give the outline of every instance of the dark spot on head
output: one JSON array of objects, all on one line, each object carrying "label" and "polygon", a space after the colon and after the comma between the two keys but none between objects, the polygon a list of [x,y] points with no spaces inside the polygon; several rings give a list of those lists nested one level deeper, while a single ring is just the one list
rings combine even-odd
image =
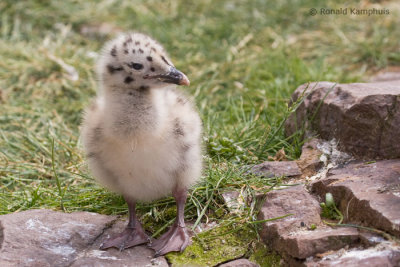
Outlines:
[{"label": "dark spot on head", "polygon": [[182,127],[181,123],[178,118],[175,118],[174,123],[174,127],[173,131],[174,135],[178,137],[180,136],[184,136],[183,128]]},{"label": "dark spot on head", "polygon": [[140,45],[140,43],[141,42],[137,41],[136,40],[135,45]]},{"label": "dark spot on head", "polygon": [[124,69],[121,67],[115,67],[111,65],[107,65],[107,69],[110,74],[113,74],[118,71],[122,71]]},{"label": "dark spot on head", "polygon": [[139,63],[129,62],[131,63],[126,63],[127,66],[131,68],[136,70],[140,70],[143,69],[143,65]]},{"label": "dark spot on head", "polygon": [[146,43],[145,47],[148,47],[150,43]]},{"label": "dark spot on head", "polygon": [[127,46],[127,42],[126,41],[123,43],[123,47],[126,47]]},{"label": "dark spot on head", "polygon": [[148,61],[152,61],[153,60],[151,56],[148,56],[147,59]]},{"label": "dark spot on head", "polygon": [[132,96],[133,94],[133,92],[131,90],[128,94]]},{"label": "dark spot on head", "polygon": [[152,67],[149,69],[153,72],[156,70],[154,69],[156,68]]},{"label": "dark spot on head", "polygon": [[144,85],[143,85],[139,87],[139,91],[146,91],[151,87]]},{"label": "dark spot on head", "polygon": [[124,52],[126,54],[130,53],[129,52],[128,49],[125,49]]},{"label": "dark spot on head", "polygon": [[128,76],[124,79],[124,83],[128,84],[132,82],[133,81],[135,80],[131,77],[129,76]]},{"label": "dark spot on head", "polygon": [[135,53],[137,51],[134,49],[132,49],[132,53]]},{"label": "dark spot on head", "polygon": [[152,51],[157,52],[155,48],[153,47],[151,47],[151,49]]},{"label": "dark spot on head", "polygon": [[259,169],[262,171],[268,171],[269,169],[269,167],[265,166],[263,166]]},{"label": "dark spot on head", "polygon": [[144,52],[140,47],[138,51],[140,52],[138,53],[143,53]]},{"label": "dark spot on head", "polygon": [[168,61],[166,60],[164,56],[161,56],[161,59],[168,65],[170,65]]},{"label": "dark spot on head", "polygon": [[130,37],[125,41],[128,43],[132,42],[132,37]]},{"label": "dark spot on head", "polygon": [[111,50],[110,54],[112,55],[110,56],[116,57],[116,52],[117,54],[116,47],[115,45]]}]

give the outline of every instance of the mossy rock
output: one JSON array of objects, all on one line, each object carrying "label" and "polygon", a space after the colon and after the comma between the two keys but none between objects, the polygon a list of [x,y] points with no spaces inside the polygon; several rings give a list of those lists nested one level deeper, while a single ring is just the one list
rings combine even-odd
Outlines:
[{"label": "mossy rock", "polygon": [[206,232],[204,232],[192,238],[193,242],[183,253],[173,252],[165,256],[173,266],[214,266],[220,263],[243,257],[249,258],[249,260],[257,263],[262,267],[279,266],[280,256],[275,253],[269,251],[264,244],[256,243],[257,237],[255,230],[249,227],[243,227],[236,231],[231,226],[227,227],[219,226]]},{"label": "mossy rock", "polygon": [[260,244],[257,244],[254,250],[249,259],[250,261],[258,263],[261,267],[276,267],[280,266],[280,262],[281,258],[279,255],[274,252],[271,252],[264,244],[258,243]]},{"label": "mossy rock", "polygon": [[214,266],[222,262],[242,257],[247,253],[250,244],[257,234],[251,229],[244,228],[233,233],[227,233],[232,230],[225,227],[217,227],[209,231],[200,234],[192,239],[192,244],[186,248],[186,250],[182,253],[170,253],[166,256],[169,262],[174,266]]}]

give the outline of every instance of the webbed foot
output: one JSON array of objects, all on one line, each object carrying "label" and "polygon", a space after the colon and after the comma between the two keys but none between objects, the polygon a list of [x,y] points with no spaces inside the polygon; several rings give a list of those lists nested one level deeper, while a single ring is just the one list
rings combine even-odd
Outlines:
[{"label": "webbed foot", "polygon": [[143,230],[141,226],[132,228],[128,227],[121,233],[112,236],[108,239],[101,245],[100,249],[107,249],[111,247],[113,247],[117,248],[121,251],[127,248],[147,243],[151,240],[150,239],[149,237]]},{"label": "webbed foot", "polygon": [[176,222],[167,232],[158,239],[153,241],[149,245],[149,247],[155,250],[155,257],[161,256],[173,251],[183,252],[185,248],[189,245],[190,239],[188,232],[185,226],[179,226]]}]

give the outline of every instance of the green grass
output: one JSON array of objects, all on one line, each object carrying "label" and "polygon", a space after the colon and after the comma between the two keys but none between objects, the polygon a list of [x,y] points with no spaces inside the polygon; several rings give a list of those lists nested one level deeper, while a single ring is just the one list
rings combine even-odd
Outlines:
[{"label": "green grass", "polygon": [[[177,67],[186,73],[192,84],[187,90],[194,96],[204,123],[204,141],[208,153],[203,181],[191,191],[186,214],[188,220],[217,221],[223,224],[233,220],[252,227],[255,216],[254,202],[240,217],[230,217],[221,197],[221,191],[236,189],[254,196],[256,187],[267,191],[282,183],[281,179],[244,178],[244,166],[265,160],[283,148],[289,159],[298,158],[301,148],[300,133],[288,139],[284,135],[281,124],[293,110],[285,105],[298,85],[312,81],[328,80],[338,82],[349,82],[367,80],[370,74],[386,67],[400,65],[399,5],[394,0],[379,3],[364,1],[362,6],[356,1],[325,1],[324,7],[389,8],[390,16],[309,16],[308,9],[322,7],[319,1],[227,1],[200,0],[196,1],[107,1],[17,1],[5,0],[0,3],[0,185],[0,214],[36,208],[62,209],[68,212],[83,210],[109,214],[127,214],[127,209],[122,198],[105,190],[96,184],[87,169],[79,142],[79,126],[83,109],[95,93],[97,84],[93,69],[95,52],[118,31],[135,30],[148,33],[163,44]],[[141,205],[140,210],[147,229],[158,235],[157,229],[164,229],[175,215],[173,198],[167,198],[154,203]],[[83,34],[85,28],[98,29],[102,22],[115,30],[106,34]],[[55,57],[76,68],[80,78],[74,82]]]}]

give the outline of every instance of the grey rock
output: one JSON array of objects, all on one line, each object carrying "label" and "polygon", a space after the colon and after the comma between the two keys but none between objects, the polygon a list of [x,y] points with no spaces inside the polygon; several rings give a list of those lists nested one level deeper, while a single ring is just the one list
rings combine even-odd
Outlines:
[{"label": "grey rock", "polygon": [[277,177],[281,176],[288,177],[297,177],[301,175],[302,174],[296,162],[292,161],[267,161],[255,166],[251,169],[251,172],[257,175],[263,176],[266,177]]},{"label": "grey rock", "polygon": [[400,238],[400,159],[394,160],[385,160],[374,162],[355,162],[339,168],[333,169],[329,171],[326,178],[317,181],[312,184],[312,191],[323,198],[327,192],[331,192],[339,208],[345,217],[345,222],[354,223],[379,229],[386,231]]},{"label": "grey rock", "polygon": [[231,213],[239,213],[243,212],[246,207],[245,202],[244,196],[239,192],[237,191],[226,191],[221,194],[223,198],[226,205]]},{"label": "grey rock", "polygon": [[108,233],[122,230],[126,222],[117,221],[116,216],[108,216],[87,212],[66,213],[47,210],[29,210],[0,216],[1,228],[0,238],[1,242],[0,257],[0,266],[114,266],[118,265],[137,266],[169,266],[163,257],[152,259],[154,252],[144,247],[138,247],[120,252],[114,248],[104,251],[99,250],[100,243],[107,237]]},{"label": "grey rock", "polygon": [[76,259],[71,266],[77,267],[83,266],[87,267],[92,266],[135,266],[139,267],[164,266],[168,266],[168,264],[164,257],[154,258],[154,252],[146,247],[146,245],[125,249],[122,252],[115,248],[111,248],[106,250],[99,250],[100,245],[111,235],[119,233],[123,231],[126,225],[126,221],[119,220],[111,227],[106,229],[102,235],[94,242],[90,248],[80,254]]},{"label": "grey rock", "polygon": [[295,113],[286,121],[285,132],[287,136],[292,135],[304,123],[322,138],[328,140],[335,138],[339,143],[339,149],[348,153],[357,158],[364,159],[373,159],[378,158],[387,159],[400,157],[400,82],[396,81],[368,83],[337,84],[330,82],[319,82],[301,86],[292,94],[292,101],[296,101],[305,90],[306,97]]},{"label": "grey rock", "polygon": [[246,259],[237,259],[239,260],[230,261],[230,262],[219,265],[221,267],[259,267],[259,265],[250,261]]}]

